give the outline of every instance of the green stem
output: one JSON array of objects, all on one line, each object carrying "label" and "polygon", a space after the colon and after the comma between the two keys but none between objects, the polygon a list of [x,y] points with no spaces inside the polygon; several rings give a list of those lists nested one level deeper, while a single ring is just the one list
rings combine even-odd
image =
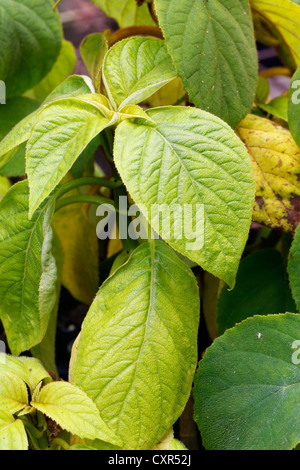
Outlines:
[{"label": "green stem", "polygon": [[115,178],[108,179],[96,177],[85,177],[81,178],[78,178],[62,185],[58,191],[56,195],[56,200],[68,192],[76,188],[83,186],[95,185],[102,186],[113,189],[121,186],[123,183]]},{"label": "green stem", "polygon": [[179,99],[178,100],[173,106],[177,106],[180,105],[180,104],[188,99],[188,93],[187,93],[184,95]]},{"label": "green stem", "polygon": [[[119,218],[117,219],[119,228],[119,232],[124,250],[125,250],[129,252],[133,251],[138,245],[138,241],[133,239],[129,238],[128,233],[128,227],[129,225],[132,221],[131,217],[129,217],[127,212],[124,214],[121,210],[120,212],[119,204],[120,196],[124,196],[128,197],[126,190],[124,186],[115,189],[114,193],[115,207],[117,212],[119,212]],[[125,235],[126,234],[122,234],[120,229],[120,225],[121,223],[123,227],[123,220],[124,222],[124,226],[126,225],[127,229],[126,238],[121,235]]]},{"label": "green stem", "polygon": [[103,148],[105,155],[107,159],[110,163],[113,163],[113,157],[111,152],[109,142],[106,133],[103,131],[100,135],[101,140],[101,144]]},{"label": "green stem", "polygon": [[53,7],[53,11],[55,11],[55,10],[61,1],[62,0],[57,0],[57,1]]},{"label": "green stem", "polygon": [[60,438],[54,438],[51,443],[50,446],[50,450],[54,450],[56,446],[57,447],[61,447],[65,450],[69,450],[70,446],[64,439]]},{"label": "green stem", "polygon": [[107,198],[97,195],[75,195],[77,196],[72,196],[64,198],[57,202],[55,211],[57,212],[61,208],[71,204],[80,203],[87,203],[100,205],[103,204],[110,205],[114,205],[114,203],[111,199]]}]

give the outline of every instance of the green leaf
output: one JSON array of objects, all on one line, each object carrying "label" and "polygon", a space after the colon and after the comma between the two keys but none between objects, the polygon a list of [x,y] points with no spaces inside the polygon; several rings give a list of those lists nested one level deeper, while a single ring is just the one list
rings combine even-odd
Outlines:
[{"label": "green leaf", "polygon": [[55,303],[56,262],[51,253],[52,236],[51,219],[54,208],[52,199],[45,202],[36,212],[32,220],[28,221],[29,192],[27,180],[14,185],[5,195],[0,204],[0,275],[1,279],[0,292],[1,301],[0,308],[0,315],[7,335],[10,348],[14,355],[18,355],[23,351],[27,350],[41,341],[46,331],[50,313]]},{"label": "green leaf", "polygon": [[60,53],[55,63],[50,71],[42,81],[36,85],[33,89],[28,91],[25,95],[41,101],[42,101],[58,86],[70,75],[73,73],[76,63],[76,53],[73,45],[68,41],[64,40],[61,48]]},{"label": "green leaf", "polygon": [[140,25],[154,25],[154,23],[149,12],[146,4],[141,5],[143,6],[138,7],[136,0],[92,0],[92,2],[98,6],[108,17],[113,17],[119,24],[120,28],[124,28],[129,26]]},{"label": "green leaf", "polygon": [[271,115],[279,118],[287,122],[288,120],[288,97],[284,96],[280,96],[273,99],[268,103],[257,103],[257,106]]},{"label": "green leaf", "polygon": [[290,131],[299,148],[300,146],[300,89],[299,91],[300,85],[300,65],[292,78],[289,94],[288,111],[288,122]]},{"label": "green leaf", "polygon": [[8,178],[0,176],[0,201],[2,198],[11,186],[11,183]]},{"label": "green leaf", "polygon": [[19,377],[13,373],[6,371],[0,370],[0,407],[1,411],[5,411],[14,414],[22,409],[28,405],[28,395],[26,385],[24,381]]},{"label": "green leaf", "polygon": [[67,431],[82,438],[93,439],[99,438],[120,445],[120,441],[108,427],[101,418],[95,403],[89,398],[85,392],[74,385],[67,382],[59,381],[50,383],[43,387],[35,398],[35,401],[31,402],[32,406],[49,417]]},{"label": "green leaf", "polygon": [[28,386],[31,392],[32,392],[41,381],[45,379],[50,379],[50,376],[41,363],[38,359],[26,356],[16,357],[2,353],[0,353],[0,374],[3,372],[8,373],[6,372],[16,375],[24,381]]},{"label": "green leaf", "polygon": [[53,248],[52,251],[55,258],[57,267],[56,296],[56,301],[50,315],[48,326],[42,341],[31,349],[31,354],[40,361],[47,370],[52,372],[57,377],[59,376],[56,365],[56,342],[57,320],[60,299],[61,281],[61,277],[63,258],[62,248],[61,247],[57,235],[54,230]]},{"label": "green leaf", "polygon": [[288,262],[288,270],[290,285],[292,291],[293,297],[296,303],[298,310],[300,310],[300,278],[299,274],[300,268],[299,270],[300,262],[300,226],[298,225],[295,232],[295,236],[290,250]]},{"label": "green leaf", "polygon": [[1,141],[0,146],[0,168],[4,166],[15,154],[18,146],[24,142],[28,137],[29,131],[33,123],[40,103],[37,101],[24,97],[18,97],[14,98],[8,99],[6,105],[0,107],[0,137]]},{"label": "green leaf", "polygon": [[299,362],[294,351],[295,341],[299,344],[300,332],[300,315],[290,313],[249,318],[232,329],[228,330],[209,347],[200,363],[196,376],[194,393],[195,405],[195,419],[199,427],[205,449],[252,450],[286,450],[294,448],[300,439],[299,401],[300,389],[300,371]]},{"label": "green leaf", "polygon": [[[137,120],[133,123],[128,121],[121,123],[116,130],[114,154],[116,166],[133,200],[140,208],[156,232],[176,250],[226,282],[233,287],[238,264],[248,236],[254,200],[254,180],[250,160],[245,147],[229,126],[218,118],[200,109],[176,107],[164,107],[146,111],[155,122],[156,126]],[[171,216],[170,228],[167,224],[160,224],[158,211],[161,207],[163,215],[163,221],[169,218],[168,211],[174,210],[174,221]],[[181,223],[179,218],[183,214]]]},{"label": "green leaf", "polygon": [[41,81],[51,69],[59,54],[62,42],[62,29],[58,15],[53,10],[53,0],[1,0],[0,11],[0,42],[1,46],[0,71],[0,77],[6,84],[7,96],[19,95],[31,88]]},{"label": "green leaf", "polygon": [[267,100],[269,96],[270,90],[270,85],[267,79],[261,76],[258,76],[257,88],[256,89],[255,102],[258,103],[265,103]]},{"label": "green leaf", "polygon": [[31,217],[42,202],[60,182],[67,173],[81,153],[92,139],[106,127],[111,124],[110,120],[104,116],[101,110],[96,106],[80,99],[76,98],[67,98],[51,103],[42,110],[31,132],[26,151],[26,171],[28,176],[30,191],[29,216]]},{"label": "green leaf", "polygon": [[23,423],[20,419],[15,420],[12,414],[0,410],[0,450],[28,450],[28,442],[26,432]]},{"label": "green leaf", "polygon": [[118,269],[101,287],[84,321],[81,332],[72,352],[70,371],[70,380],[86,391],[96,404],[104,420],[123,440],[125,449],[149,449],[163,437],[181,414],[189,396],[197,359],[197,333],[199,318],[199,301],[197,283],[192,273],[188,268],[167,245],[160,241],[143,244],[135,250],[127,262]]},{"label": "green leaf", "polygon": [[189,94],[190,101],[197,106],[218,116],[234,127],[240,122],[251,109],[257,85],[257,54],[253,31],[252,20],[248,0],[231,0],[229,7],[227,0],[196,1],[192,0],[155,0],[156,11],[170,53],[174,61],[178,74],[182,80],[184,88]]},{"label": "green leaf", "polygon": [[219,298],[217,318],[218,326],[218,333],[223,334],[226,329],[230,328],[250,316],[280,313],[284,311],[296,312],[296,308],[289,287],[286,270],[283,258],[277,250],[271,249],[263,249],[253,253],[243,259],[240,264],[234,289],[230,291],[224,286]]},{"label": "green leaf", "polygon": [[[38,108],[39,103],[28,98],[23,97],[19,97],[8,101],[6,105],[0,109],[0,138],[3,138],[0,144],[0,168],[7,164],[12,158],[16,157],[17,147],[28,140],[33,126],[42,107]],[[43,104],[44,105],[64,97],[74,97],[92,92],[88,77],[76,75],[68,78],[52,91]],[[25,166],[25,150],[22,145],[19,149],[21,153],[20,158],[24,158],[24,168]],[[1,111],[3,108],[3,119]],[[7,171],[11,172],[11,168]]]},{"label": "green leaf", "polygon": [[80,52],[85,65],[87,70],[95,85],[97,91],[100,91],[101,79],[101,74],[103,62],[105,55],[108,50],[108,43],[106,39],[104,34],[100,33],[94,33],[85,37],[80,46]]},{"label": "green leaf", "polygon": [[144,37],[130,37],[114,45],[107,53],[104,60],[103,69],[103,80],[111,102],[119,109],[131,104],[137,104],[153,95],[155,92],[175,78],[176,74],[171,58],[168,53],[164,41],[156,38]]}]

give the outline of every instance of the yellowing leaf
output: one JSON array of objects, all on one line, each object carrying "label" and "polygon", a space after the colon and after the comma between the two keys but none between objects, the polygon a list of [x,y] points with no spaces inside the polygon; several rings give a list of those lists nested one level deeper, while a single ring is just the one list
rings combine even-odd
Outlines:
[{"label": "yellowing leaf", "polygon": [[93,439],[97,438],[119,445],[120,441],[108,427],[101,418],[98,410],[94,402],[90,399],[86,393],[76,386],[67,382],[61,381],[50,383],[43,387],[39,393],[35,395],[34,399],[31,403],[32,406],[46,415],[56,422],[62,428],[82,438]]},{"label": "yellowing leaf", "polygon": [[[184,97],[186,93],[184,90],[180,77],[177,77],[169,83],[156,92],[156,93],[146,100],[146,104],[152,107],[157,107],[170,105],[174,105]],[[181,104],[185,104],[185,98]]]},{"label": "yellowing leaf", "polygon": [[240,124],[237,129],[239,136],[248,148],[252,162],[255,176],[256,186],[256,201],[254,207],[253,219],[257,222],[261,223],[272,228],[281,228],[287,231],[293,231],[297,226],[300,221],[300,150],[294,141],[291,134],[288,130],[269,120],[261,117],[249,114]]},{"label": "yellowing leaf", "polygon": [[23,409],[28,403],[28,396],[25,382],[21,378],[16,375],[12,373],[0,371],[0,410],[9,412],[13,414]]},{"label": "yellowing leaf", "polygon": [[[53,227],[59,239],[63,252],[62,283],[69,291],[75,299],[89,305],[92,301],[99,287],[98,260],[98,241],[96,233],[96,228],[86,214],[84,205],[80,204],[72,204],[62,208],[56,212],[53,218]],[[79,194],[79,189],[68,193],[68,196]]]},{"label": "yellowing leaf", "polygon": [[287,48],[295,65],[296,66],[300,64],[300,6],[289,0],[251,0],[250,3],[254,14],[256,15],[271,28],[271,33],[273,29],[275,34],[280,40],[279,47],[282,53]]},{"label": "yellowing leaf", "polygon": [[14,374],[24,381],[29,387],[32,392],[40,381],[45,379],[48,380],[51,378],[39,360],[35,358],[23,356],[17,357],[9,355],[0,352],[0,375],[3,373],[1,372]]},{"label": "yellowing leaf", "polygon": [[0,450],[28,450],[28,442],[26,432],[23,424],[20,419],[15,420],[12,414],[0,410]]},{"label": "yellowing leaf", "polygon": [[173,428],[171,428],[169,432],[150,450],[168,450],[170,449],[170,445],[173,439],[174,439],[174,435]]}]

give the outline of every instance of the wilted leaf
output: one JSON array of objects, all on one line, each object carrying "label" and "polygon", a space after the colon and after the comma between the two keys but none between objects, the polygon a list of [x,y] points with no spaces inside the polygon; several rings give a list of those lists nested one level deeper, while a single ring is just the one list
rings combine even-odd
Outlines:
[{"label": "wilted leaf", "polygon": [[264,118],[253,115],[248,115],[240,124],[237,129],[239,135],[248,148],[252,162],[255,176],[256,186],[256,201],[254,207],[253,219],[256,221],[272,228],[281,228],[287,231],[294,231],[300,220],[300,150],[296,144],[290,132],[276,123]]}]

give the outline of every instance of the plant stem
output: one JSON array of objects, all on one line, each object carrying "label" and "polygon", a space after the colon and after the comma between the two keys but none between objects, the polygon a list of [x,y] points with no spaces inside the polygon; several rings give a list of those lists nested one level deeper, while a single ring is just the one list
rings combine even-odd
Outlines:
[{"label": "plant stem", "polygon": [[71,204],[80,203],[85,203],[101,205],[102,204],[110,205],[114,205],[114,203],[111,199],[103,197],[99,195],[83,195],[85,194],[81,195],[72,196],[64,198],[57,202],[55,211],[57,212],[61,208]]},{"label": "plant stem", "polygon": [[50,450],[54,450],[55,447],[61,447],[65,450],[69,450],[70,446],[64,439],[60,438],[54,438],[51,443],[50,446]]},{"label": "plant stem", "polygon": [[62,0],[57,0],[57,1],[53,7],[53,11],[55,11],[55,10],[61,1]]},{"label": "plant stem", "polygon": [[69,182],[61,186],[56,195],[57,200],[59,198],[68,192],[76,188],[83,186],[95,185],[102,186],[113,189],[121,186],[123,183],[115,178],[112,178],[108,180],[104,178],[94,177],[82,177],[84,178],[79,178]]}]

